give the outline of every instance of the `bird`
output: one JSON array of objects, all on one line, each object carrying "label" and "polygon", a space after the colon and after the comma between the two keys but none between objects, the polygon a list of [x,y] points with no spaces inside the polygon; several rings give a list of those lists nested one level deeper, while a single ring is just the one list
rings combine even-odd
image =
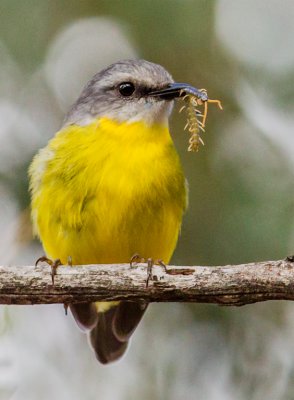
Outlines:
[{"label": "bird", "polygon": [[[69,257],[74,265],[124,263],[129,263],[135,253],[147,259],[159,260],[168,265],[174,251],[180,232],[183,216],[187,207],[188,191],[183,169],[169,130],[169,119],[175,100],[183,95],[186,87],[190,94],[198,91],[190,85],[176,82],[163,66],[141,59],[133,59],[115,62],[96,74],[86,85],[66,116],[60,129],[34,157],[29,169],[32,223],[35,234],[39,237],[48,260],[60,260],[60,264],[66,264]],[[98,360],[104,365],[117,360],[126,352],[129,340],[147,309],[148,302],[141,300],[129,301],[70,304],[70,310],[79,327],[88,334],[90,344]]]}]

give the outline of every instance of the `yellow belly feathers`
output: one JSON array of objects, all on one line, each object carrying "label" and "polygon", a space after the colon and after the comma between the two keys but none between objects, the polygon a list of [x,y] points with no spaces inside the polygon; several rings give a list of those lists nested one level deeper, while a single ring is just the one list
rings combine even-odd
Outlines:
[{"label": "yellow belly feathers", "polygon": [[135,252],[146,258],[161,259],[167,264],[175,247],[186,202],[185,182],[179,160],[166,126],[158,125],[148,126],[143,122],[123,123],[113,122],[106,118],[101,118],[86,126],[71,125],[58,132],[48,145],[37,154],[30,168],[32,199],[32,210],[34,229],[41,239],[48,257],[61,259],[62,263],[66,263],[68,256],[72,257],[73,264],[128,262]]}]

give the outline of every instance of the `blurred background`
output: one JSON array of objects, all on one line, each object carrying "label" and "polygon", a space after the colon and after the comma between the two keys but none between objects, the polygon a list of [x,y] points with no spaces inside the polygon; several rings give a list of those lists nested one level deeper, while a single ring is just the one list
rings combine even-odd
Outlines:
[{"label": "blurred background", "polygon": [[[43,252],[38,242],[33,240],[30,225],[27,168],[32,157],[59,128],[66,111],[91,76],[105,66],[120,59],[139,57],[161,64],[172,73],[174,79],[207,89],[210,97],[222,100],[224,112],[210,105],[204,147],[196,154],[187,152],[187,133],[183,131],[185,117],[176,106],[170,126],[190,185],[190,206],[184,220],[182,233],[172,262],[181,265],[221,265],[282,258],[294,252],[294,186],[294,138],[293,87],[294,71],[294,2],[290,0],[249,0],[245,1],[223,0],[120,0],[25,0],[1,0],[0,11],[0,202],[0,264],[33,264]],[[266,400],[294,399],[294,305],[289,302],[266,302],[237,309],[195,304],[153,304],[135,334],[127,355],[118,363],[105,367],[96,362],[84,336],[76,327],[70,315],[66,317],[62,306],[0,307],[0,399],[31,400],[129,399]]]}]

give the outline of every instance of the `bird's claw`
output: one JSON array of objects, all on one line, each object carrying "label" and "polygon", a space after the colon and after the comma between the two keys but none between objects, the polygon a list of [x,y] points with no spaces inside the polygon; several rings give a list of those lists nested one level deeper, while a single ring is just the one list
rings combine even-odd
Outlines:
[{"label": "bird's claw", "polygon": [[164,270],[165,273],[168,273],[167,267],[165,263],[161,260],[157,260],[156,264],[160,265]]},{"label": "bird's claw", "polygon": [[139,263],[144,263],[146,262],[145,258],[141,257],[140,254],[136,253],[131,257],[130,262],[130,267],[131,267],[135,266],[133,265]]},{"label": "bird's claw", "polygon": [[37,267],[37,265],[41,262],[46,262],[51,268],[51,273],[52,285],[54,285],[54,278],[57,273],[57,270],[58,266],[62,265],[60,259],[52,260],[46,257],[47,256],[43,256],[36,260],[35,266]]},{"label": "bird's claw", "polygon": [[152,269],[154,265],[159,265],[162,267],[163,267],[165,273],[169,273],[165,264],[162,260],[158,260],[154,261],[152,258],[148,258],[147,260],[139,255],[140,254],[136,253],[131,257],[130,262],[130,267],[133,267],[133,265],[139,263],[139,262],[143,263],[147,263],[147,273],[146,284],[146,288],[148,288],[149,282],[153,280]]}]

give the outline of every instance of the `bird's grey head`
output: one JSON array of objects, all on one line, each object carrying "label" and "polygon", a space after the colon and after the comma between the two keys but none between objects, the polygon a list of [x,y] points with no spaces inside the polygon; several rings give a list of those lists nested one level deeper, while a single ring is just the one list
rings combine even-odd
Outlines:
[{"label": "bird's grey head", "polygon": [[142,120],[150,124],[157,122],[167,123],[168,117],[172,109],[173,103],[173,99],[179,96],[167,94],[167,89],[172,87],[173,81],[172,77],[162,66],[143,60],[125,60],[113,64],[95,75],[88,83],[83,90],[80,96],[69,112],[65,121],[65,125],[71,124],[86,125],[90,123],[95,119],[101,117],[108,117],[121,122],[124,121],[132,122]]}]

